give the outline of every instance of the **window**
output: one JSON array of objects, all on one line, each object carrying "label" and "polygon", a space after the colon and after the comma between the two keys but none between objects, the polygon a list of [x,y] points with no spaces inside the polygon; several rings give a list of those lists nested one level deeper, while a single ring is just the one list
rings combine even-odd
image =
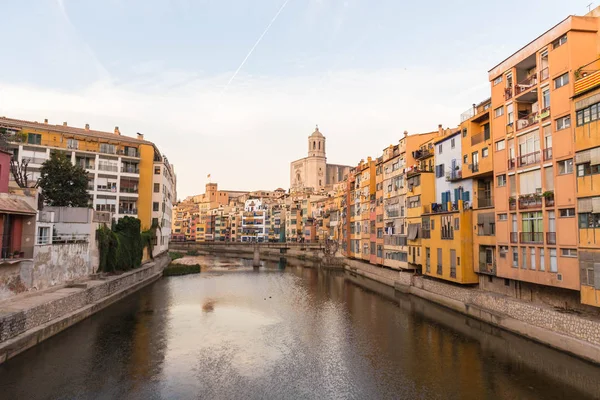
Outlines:
[{"label": "window", "polygon": [[159,193],[160,191],[160,183],[154,183],[154,193]]},{"label": "window", "polygon": [[565,34],[556,40],[552,43],[553,49],[555,49],[559,47],[567,42],[567,35]]},{"label": "window", "polygon": [[42,138],[41,134],[37,134],[29,133],[27,136],[27,143],[30,144],[41,145],[41,138]]},{"label": "window", "polygon": [[502,187],[506,186],[506,175],[504,174],[497,176],[497,185],[498,187]]},{"label": "window", "polygon": [[50,227],[38,227],[38,237],[37,244],[39,245],[43,245],[48,244],[51,242],[50,237]]},{"label": "window", "polygon": [[495,86],[501,83],[502,81],[502,75],[499,76],[493,80],[493,86]]},{"label": "window", "polygon": [[154,169],[154,174],[159,175],[161,173],[160,168],[160,166],[155,166]]},{"label": "window", "polygon": [[575,208],[567,208],[565,209],[561,209],[559,210],[561,219],[562,218],[567,217],[575,217]]},{"label": "window", "polygon": [[571,126],[570,116],[566,116],[556,119],[556,131],[568,128]]},{"label": "window", "polygon": [[548,89],[546,89],[542,91],[542,102],[543,108],[547,108],[550,107],[550,90]]},{"label": "window", "polygon": [[159,211],[159,203],[157,202],[153,202],[153,211]]},{"label": "window", "polygon": [[501,140],[497,142],[496,143],[496,151],[504,150],[505,148],[505,140]]},{"label": "window", "polygon": [[518,252],[517,247],[512,247],[512,267],[514,268],[518,268],[519,261],[518,258]]},{"label": "window", "polygon": [[507,214],[505,213],[500,213],[502,214],[498,214],[498,220],[501,221],[507,221],[508,219]]},{"label": "window", "polygon": [[567,257],[576,258],[577,256],[577,250],[575,249],[570,249],[562,248],[561,251],[561,256],[563,257]]},{"label": "window", "polygon": [[522,263],[521,268],[523,269],[527,269],[527,249],[526,247],[522,247],[521,249],[522,251],[522,255],[521,259]]},{"label": "window", "polygon": [[554,88],[557,89],[568,84],[569,82],[569,73],[567,72],[554,79]]},{"label": "window", "polygon": [[158,218],[152,218],[152,226],[158,226]]},{"label": "window", "polygon": [[535,270],[536,268],[536,254],[535,249],[534,247],[530,247],[530,269]]},{"label": "window", "polygon": [[589,123],[598,119],[598,110],[600,107],[600,103],[596,103],[591,105],[576,112],[576,125],[579,126]]},{"label": "window", "polygon": [[494,117],[497,117],[495,118],[502,116],[504,113],[504,108],[501,106],[494,110]]},{"label": "window", "polygon": [[550,272],[557,272],[557,257],[556,250],[555,248],[551,248],[549,249],[550,261]]},{"label": "window", "polygon": [[445,174],[445,169],[444,164],[439,164],[441,165],[436,165],[436,177],[439,178],[444,176]]},{"label": "window", "polygon": [[462,137],[466,137],[467,135],[467,129],[465,128],[463,128],[462,133]]},{"label": "window", "polygon": [[540,256],[540,271],[545,271],[545,263],[544,248],[540,248],[539,250]]},{"label": "window", "polygon": [[573,160],[571,159],[567,159],[569,160],[565,160],[557,162],[560,176],[561,175],[566,174],[569,174],[573,172]]},{"label": "window", "polygon": [[507,105],[507,125],[512,125],[514,122],[514,106],[511,102],[511,104]]},{"label": "window", "polygon": [[482,158],[484,158],[488,157],[488,153],[489,151],[487,147],[486,147],[482,149]]},{"label": "window", "polygon": [[[506,258],[506,256],[508,252],[508,246],[500,246],[499,248],[499,252],[500,258]],[[486,256],[487,258],[487,255]]]},{"label": "window", "polygon": [[102,143],[100,145],[100,152],[108,154],[115,154],[116,152],[116,146],[112,144]]},{"label": "window", "polygon": [[454,149],[455,147],[455,138],[452,138],[451,141],[451,148]]},{"label": "window", "polygon": [[438,147],[438,153],[441,154],[443,153],[443,148],[442,144],[439,144]]},{"label": "window", "polygon": [[463,164],[468,164],[468,156],[466,153],[463,157]]},{"label": "window", "polygon": [[78,149],[78,141],[74,139],[68,139],[67,142],[67,148],[70,149]]}]

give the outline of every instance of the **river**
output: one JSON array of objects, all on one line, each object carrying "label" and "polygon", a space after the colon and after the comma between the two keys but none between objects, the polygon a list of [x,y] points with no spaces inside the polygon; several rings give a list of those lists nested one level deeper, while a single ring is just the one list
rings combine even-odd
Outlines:
[{"label": "river", "polygon": [[339,271],[315,269],[270,262],[255,270],[247,261],[204,256],[194,259],[204,266],[201,274],[162,279],[16,357],[0,365],[0,397],[7,399],[384,399],[575,399],[600,398],[600,367],[591,364],[476,321],[418,298],[394,292],[393,288]]}]

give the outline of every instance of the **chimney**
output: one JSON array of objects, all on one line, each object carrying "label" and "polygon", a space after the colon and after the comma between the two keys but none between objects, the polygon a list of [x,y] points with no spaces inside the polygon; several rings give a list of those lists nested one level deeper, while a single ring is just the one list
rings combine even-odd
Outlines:
[{"label": "chimney", "polygon": [[408,131],[405,130],[404,133],[405,138],[408,134]]},{"label": "chimney", "polygon": [[114,134],[116,135],[120,135],[119,127],[117,126],[115,126],[114,130]]},{"label": "chimney", "polygon": [[67,126],[67,122],[65,122],[67,121],[63,122],[63,126]]},{"label": "chimney", "polygon": [[141,133],[137,132],[137,136],[138,140],[144,140],[144,135]]},{"label": "chimney", "polygon": [[48,118],[44,119],[44,124],[48,124],[48,119],[46,119]]},{"label": "chimney", "polygon": [[88,131],[89,131],[90,127],[89,124],[86,123],[85,126],[85,130]]},{"label": "chimney", "polygon": [[441,136],[443,133],[443,129],[442,124],[439,124],[438,127],[438,131]]}]

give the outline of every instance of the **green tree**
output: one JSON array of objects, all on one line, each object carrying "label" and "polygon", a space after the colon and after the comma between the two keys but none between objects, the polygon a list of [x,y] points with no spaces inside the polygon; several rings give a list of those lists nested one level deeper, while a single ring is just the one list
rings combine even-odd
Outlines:
[{"label": "green tree", "polygon": [[50,206],[71,207],[87,207],[89,198],[87,191],[88,180],[86,171],[80,165],[73,165],[69,159],[62,153],[56,152],[51,154],[51,158],[43,163],[40,173],[41,177],[39,182],[45,202]]}]

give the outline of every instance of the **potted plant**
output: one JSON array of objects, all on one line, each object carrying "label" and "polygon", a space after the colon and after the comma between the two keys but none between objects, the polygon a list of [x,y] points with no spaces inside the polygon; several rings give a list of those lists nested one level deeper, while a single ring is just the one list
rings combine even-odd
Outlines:
[{"label": "potted plant", "polygon": [[546,198],[546,199],[554,197],[554,192],[552,191],[546,191],[542,193],[542,197]]},{"label": "potted plant", "polygon": [[13,253],[13,258],[19,258],[20,254],[20,251],[19,250],[15,250]]}]

